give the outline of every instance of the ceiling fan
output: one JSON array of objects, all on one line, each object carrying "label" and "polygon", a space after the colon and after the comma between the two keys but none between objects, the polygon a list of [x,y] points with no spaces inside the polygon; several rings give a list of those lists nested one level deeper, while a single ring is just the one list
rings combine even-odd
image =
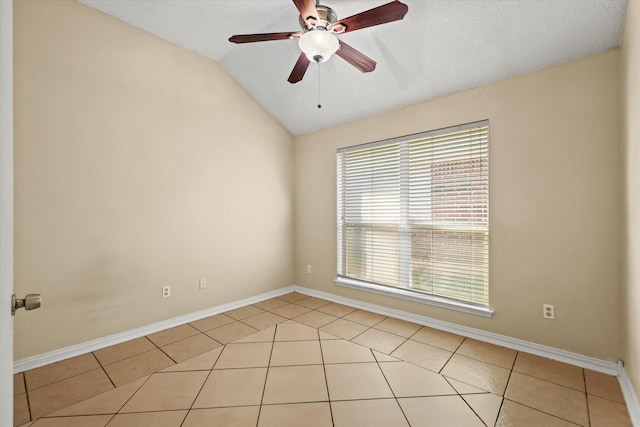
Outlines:
[{"label": "ceiling fan", "polygon": [[340,57],[362,72],[372,72],[376,66],[376,62],[344,42],[338,39],[337,35],[348,32],[403,19],[408,10],[408,6],[396,0],[384,5],[338,20],[335,11],[330,7],[318,4],[314,4],[314,0],[292,0],[300,13],[299,22],[303,31],[239,35],[235,35],[229,38],[229,42],[240,43],[248,43],[265,41],[295,39],[299,39],[299,46],[302,51],[288,79],[291,84],[301,81],[311,61],[318,63],[325,62],[335,53]]}]

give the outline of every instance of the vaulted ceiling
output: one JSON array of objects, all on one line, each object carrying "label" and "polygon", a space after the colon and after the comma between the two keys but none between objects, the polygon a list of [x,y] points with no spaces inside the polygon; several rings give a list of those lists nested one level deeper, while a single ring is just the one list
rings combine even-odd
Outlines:
[{"label": "vaulted ceiling", "polygon": [[[404,20],[341,34],[340,39],[376,61],[378,67],[371,73],[362,73],[336,55],[321,65],[312,64],[301,82],[292,85],[287,79],[300,53],[297,40],[283,40],[244,44],[231,44],[227,38],[236,34],[300,31],[297,9],[291,0],[79,0],[85,4],[216,61],[266,109],[295,136],[507,78],[574,60],[618,47],[621,40],[627,0],[400,0],[410,8]],[[322,0],[322,4],[332,7],[341,19],[386,3],[392,0]]]}]

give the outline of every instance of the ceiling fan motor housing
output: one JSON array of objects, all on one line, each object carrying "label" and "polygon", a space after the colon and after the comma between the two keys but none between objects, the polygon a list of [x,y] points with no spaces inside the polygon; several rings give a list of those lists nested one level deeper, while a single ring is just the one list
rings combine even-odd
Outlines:
[{"label": "ceiling fan motor housing", "polygon": [[318,27],[322,27],[326,29],[330,29],[329,25],[337,20],[337,16],[334,10],[327,6],[321,5],[317,5],[316,7],[318,18],[317,20],[312,17],[307,17],[305,18],[300,15],[299,20],[300,25],[305,31],[309,29],[309,25],[313,28]]}]

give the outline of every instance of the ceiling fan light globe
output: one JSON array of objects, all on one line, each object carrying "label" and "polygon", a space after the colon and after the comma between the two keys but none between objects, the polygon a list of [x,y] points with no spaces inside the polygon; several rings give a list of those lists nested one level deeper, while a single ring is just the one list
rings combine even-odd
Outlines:
[{"label": "ceiling fan light globe", "polygon": [[299,47],[306,55],[309,60],[318,63],[327,61],[339,48],[339,42],[336,36],[332,33],[323,28],[319,27],[308,31],[301,36],[299,40]]}]

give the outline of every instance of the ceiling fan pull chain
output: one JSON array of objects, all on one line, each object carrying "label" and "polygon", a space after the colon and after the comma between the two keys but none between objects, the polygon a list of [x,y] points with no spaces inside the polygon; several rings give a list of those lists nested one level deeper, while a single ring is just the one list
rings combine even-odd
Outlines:
[{"label": "ceiling fan pull chain", "polygon": [[318,109],[322,108],[321,101],[321,94],[320,73],[321,67],[319,63],[318,65],[318,106],[317,104]]}]

